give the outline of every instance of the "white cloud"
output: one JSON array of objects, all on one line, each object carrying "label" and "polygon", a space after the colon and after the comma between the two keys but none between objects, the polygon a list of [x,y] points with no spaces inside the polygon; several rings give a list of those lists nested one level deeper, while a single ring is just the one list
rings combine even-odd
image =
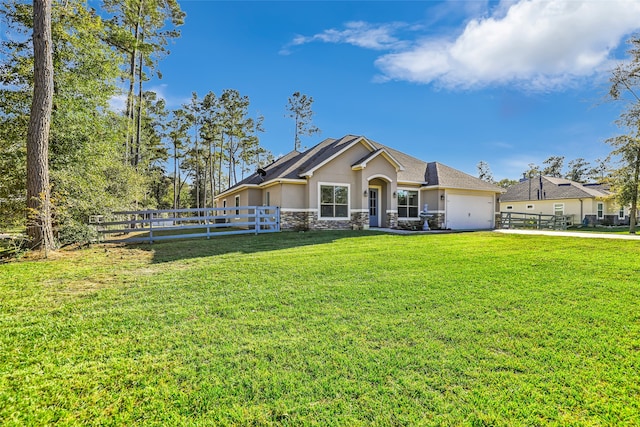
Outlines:
[{"label": "white cloud", "polygon": [[313,42],[317,42],[350,44],[359,47],[375,50],[389,50],[407,47],[407,43],[397,38],[394,33],[403,28],[407,27],[407,24],[403,23],[373,24],[361,21],[354,21],[345,23],[345,28],[340,30],[336,29],[329,29],[312,36],[296,36],[293,41],[283,48],[280,53],[283,54],[290,54],[289,48],[293,46],[297,46]]},{"label": "white cloud", "polygon": [[410,48],[382,56],[376,62],[386,80],[405,80],[420,83],[432,83],[451,88],[471,88],[489,85],[513,84],[535,90],[557,89],[571,83],[578,78],[595,76],[611,68],[611,53],[620,43],[623,37],[640,28],[640,1],[609,1],[523,0],[516,3],[502,3],[491,16],[470,20],[458,38],[426,38],[417,42]]}]

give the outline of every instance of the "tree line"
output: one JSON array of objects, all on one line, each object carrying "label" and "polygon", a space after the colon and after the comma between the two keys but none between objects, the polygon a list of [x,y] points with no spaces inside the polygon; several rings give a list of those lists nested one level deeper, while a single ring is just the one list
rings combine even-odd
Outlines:
[{"label": "tree line", "polygon": [[605,182],[611,178],[611,161],[610,157],[603,159],[599,158],[592,162],[589,162],[583,158],[577,158],[569,161],[565,167],[565,156],[550,156],[539,165],[531,162],[518,179],[505,178],[499,181],[495,181],[489,164],[485,161],[479,161],[476,166],[478,177],[483,180],[497,185],[501,187],[506,188],[517,183],[521,179],[530,179],[539,175],[568,179],[579,183],[596,182]]},{"label": "tree line", "polygon": [[[231,88],[216,94],[211,91],[200,97],[194,92],[189,103],[175,109],[168,109],[165,101],[152,91],[145,90],[145,84],[154,76],[163,77],[158,64],[169,54],[168,43],[179,36],[186,17],[177,0],[104,0],[95,3],[84,0],[35,0],[31,3],[1,0],[0,12],[8,36],[0,42],[0,217],[0,227],[26,226],[32,247],[54,248],[57,244],[86,240],[92,231],[87,225],[89,216],[120,210],[212,206],[215,195],[274,159],[272,153],[260,145],[260,135],[264,130],[264,117],[250,115],[250,98]],[[286,107],[296,126],[294,148],[299,149],[301,136],[320,131],[311,124],[311,97],[295,92]],[[121,112],[110,104],[123,94],[125,102]]]}]

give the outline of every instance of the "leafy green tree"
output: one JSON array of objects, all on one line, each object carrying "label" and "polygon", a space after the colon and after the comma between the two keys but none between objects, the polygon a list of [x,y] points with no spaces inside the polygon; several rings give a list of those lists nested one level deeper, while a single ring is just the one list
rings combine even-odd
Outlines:
[{"label": "leafy green tree", "polygon": [[637,90],[640,85],[640,36],[633,36],[629,42],[631,46],[629,52],[631,60],[618,66],[614,69],[610,78],[611,84],[609,95],[612,100],[625,102],[625,108],[617,122],[618,126],[626,131],[625,134],[608,139],[607,143],[613,147],[612,157],[618,160],[620,166],[612,172],[611,181],[614,194],[620,204],[631,203],[629,232],[634,235],[636,231],[637,205],[640,188],[640,97]]},{"label": "leafy green tree", "polygon": [[568,170],[565,176],[565,178],[573,181],[582,183],[586,181],[589,169],[589,163],[583,158],[579,158],[569,161],[568,166]]},{"label": "leafy green tree", "polygon": [[168,136],[173,152],[173,194],[174,198],[173,203],[173,209],[179,209],[181,200],[180,196],[184,183],[181,176],[181,161],[184,156],[184,150],[188,143],[188,130],[190,126],[186,110],[180,109],[172,111],[172,117],[168,124]]},{"label": "leafy green tree", "polygon": [[507,188],[518,183],[518,182],[519,181],[506,178],[504,178],[496,183],[499,187],[503,188]]},{"label": "leafy green tree", "polygon": [[495,182],[494,181],[493,175],[489,166],[487,162],[483,161],[481,161],[477,164],[478,176],[479,178],[484,181],[491,183]]},{"label": "leafy green tree", "polygon": [[541,170],[539,166],[533,163],[529,163],[528,165],[528,169],[523,173],[523,177],[526,179],[532,179],[533,177],[538,176],[541,172]]},{"label": "leafy green tree", "polygon": [[[219,192],[221,179],[220,174],[222,169],[215,166],[222,163],[221,157],[222,153],[223,135],[222,126],[218,112],[219,106],[219,101],[215,94],[210,91],[204,97],[201,104],[202,124],[200,131],[201,138],[206,148],[205,173],[204,182],[205,180],[204,207],[213,206],[213,200],[217,190]],[[207,202],[208,198],[209,204]]]},{"label": "leafy green tree", "polygon": [[228,187],[237,184],[237,170],[242,158],[242,146],[248,143],[253,144],[250,139],[255,133],[256,125],[254,120],[250,118],[248,109],[250,104],[248,96],[241,95],[237,90],[229,89],[224,90],[220,98],[220,109],[221,121],[223,132],[226,137],[224,141],[226,154]]},{"label": "leafy green tree", "polygon": [[610,165],[609,167],[610,157],[608,156],[604,159],[599,158],[594,161],[595,166],[594,166],[587,171],[588,179],[598,182],[604,182],[609,177],[609,173]]},{"label": "leafy green tree", "polygon": [[144,207],[149,208],[170,208],[172,204],[164,204],[165,196],[171,186],[171,180],[166,174],[166,163],[169,157],[169,152],[164,143],[166,136],[169,112],[167,111],[165,101],[157,96],[156,92],[148,91],[143,94],[143,102],[146,107],[141,118],[141,132],[143,144],[141,144],[140,163],[136,169],[146,177],[150,195]]},{"label": "leafy green tree", "polygon": [[193,188],[196,204],[196,208],[200,208],[201,188],[202,153],[199,142],[199,130],[202,120],[202,115],[201,111],[202,102],[199,100],[196,92],[192,92],[191,101],[187,104],[183,104],[183,108],[185,109],[192,133],[192,137],[185,164],[187,170],[192,172]]},{"label": "leafy green tree", "polygon": [[611,180],[612,188],[616,199],[621,206],[630,204],[630,221],[629,234],[635,234],[638,202],[638,197],[640,190],[640,132],[636,131],[635,134],[622,135],[608,139],[607,143],[611,145],[614,149],[611,154],[619,159],[619,167],[613,173]]},{"label": "leafy green tree", "polygon": [[288,113],[288,117],[293,118],[295,122],[294,150],[299,151],[301,148],[301,136],[310,136],[316,133],[321,133],[320,129],[313,125],[312,121],[314,113],[312,110],[312,105],[314,101],[312,97],[306,95],[296,91],[288,99],[287,109]]},{"label": "leafy green tree", "polygon": [[[0,154],[0,203],[0,226],[17,226],[24,223],[24,212],[26,201],[26,130],[29,117],[28,96],[24,91],[10,91],[2,88],[0,83]],[[7,76],[1,68],[2,74],[2,82],[6,82]]]},{"label": "leafy green tree", "polygon": [[[54,80],[53,108],[49,138],[49,167],[53,194],[52,199],[57,203],[55,221],[58,237],[63,243],[72,241],[85,234],[89,214],[100,214],[116,209],[129,208],[135,200],[141,200],[143,196],[138,196],[140,177],[135,171],[112,161],[118,157],[114,148],[120,148],[123,129],[121,118],[109,110],[109,101],[116,92],[119,60],[105,40],[106,36],[105,26],[99,15],[90,10],[82,0],[56,1],[52,11],[52,28]],[[0,141],[3,151],[8,147],[13,155],[1,164],[25,162],[26,122],[30,112],[25,107],[30,101],[33,78],[32,70],[33,56],[30,48],[31,4],[6,1],[2,3],[2,15],[11,31],[11,36],[1,43],[0,68],[0,116],[5,126],[0,131]],[[26,196],[26,170],[23,166],[15,168],[10,178],[0,176],[1,188],[13,187],[7,192],[17,197]]]},{"label": "leafy green tree", "polygon": [[249,123],[250,126],[247,135],[241,140],[241,151],[240,155],[241,161],[241,179],[244,179],[244,173],[252,173],[259,165],[259,156],[261,155],[268,156],[269,151],[260,146],[259,138],[257,134],[259,132],[264,132],[264,117],[260,115],[255,121]]},{"label": "leafy green tree", "polygon": [[158,60],[168,53],[167,46],[169,40],[179,37],[180,33],[176,28],[184,23],[185,13],[181,10],[177,0],[103,0],[104,10],[112,15],[109,21],[109,41],[123,56],[127,65],[124,69],[123,77],[128,84],[126,108],[125,114],[127,119],[126,135],[124,145],[125,157],[132,165],[136,166],[139,159],[138,150],[141,143],[140,139],[143,93],[143,84],[149,74],[155,73],[161,78],[161,74],[157,69]]},{"label": "leafy green tree", "polygon": [[546,165],[541,172],[543,176],[557,177],[559,178],[563,176],[562,172],[564,161],[564,156],[552,156],[543,161],[543,164]]}]

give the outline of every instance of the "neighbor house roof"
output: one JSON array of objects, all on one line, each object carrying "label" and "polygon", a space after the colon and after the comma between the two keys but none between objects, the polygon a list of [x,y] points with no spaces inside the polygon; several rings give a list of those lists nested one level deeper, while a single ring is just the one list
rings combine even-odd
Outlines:
[{"label": "neighbor house roof", "polygon": [[437,162],[428,163],[394,149],[361,136],[353,135],[347,135],[339,139],[328,138],[304,152],[293,151],[262,168],[252,175],[226,190],[223,194],[243,187],[259,186],[270,182],[284,180],[291,182],[299,181],[304,182],[319,168],[323,166],[353,146],[360,143],[365,145],[371,152],[351,165],[353,169],[361,169],[370,161],[379,156],[383,156],[396,168],[398,182],[419,184],[423,186],[447,188],[458,188],[500,192],[500,188],[467,174]]},{"label": "neighbor house roof", "polygon": [[548,199],[549,200],[574,199],[595,198],[607,197],[609,194],[608,187],[602,184],[583,184],[563,178],[542,176],[528,180],[524,180],[508,188],[504,194],[499,198],[501,202],[517,201],[540,200]]}]

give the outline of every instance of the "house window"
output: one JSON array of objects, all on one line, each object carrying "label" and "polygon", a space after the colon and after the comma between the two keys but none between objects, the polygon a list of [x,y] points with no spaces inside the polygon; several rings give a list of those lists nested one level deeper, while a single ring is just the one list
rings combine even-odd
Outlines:
[{"label": "house window", "polygon": [[[235,196],[235,204],[236,208],[238,208],[240,205],[240,196]],[[238,215],[240,214],[240,210],[239,209],[236,209],[235,214]]]},{"label": "house window", "polygon": [[[227,201],[225,198],[223,201],[223,208],[226,208],[227,206]],[[227,213],[227,212],[225,209],[223,212],[223,215],[226,215]]]},{"label": "house window", "polygon": [[599,219],[603,219],[604,217],[604,203],[602,202],[598,202],[597,205],[597,218]]},{"label": "house window", "polygon": [[527,210],[532,210],[534,209],[534,205],[532,204],[527,204],[526,207]]},{"label": "house window", "polygon": [[507,205],[506,208],[506,210],[513,210],[513,205]]},{"label": "house window", "polygon": [[398,190],[397,193],[398,213],[398,217],[403,218],[418,218],[418,208],[419,204],[418,199],[418,191]]},{"label": "house window", "polygon": [[620,207],[618,214],[618,218],[620,219],[624,219],[625,218],[624,207]]},{"label": "house window", "polygon": [[349,208],[348,204],[349,196],[349,187],[345,185],[320,185],[320,218],[349,218]]},{"label": "house window", "polygon": [[554,206],[554,215],[564,216],[564,203],[555,203]]}]

